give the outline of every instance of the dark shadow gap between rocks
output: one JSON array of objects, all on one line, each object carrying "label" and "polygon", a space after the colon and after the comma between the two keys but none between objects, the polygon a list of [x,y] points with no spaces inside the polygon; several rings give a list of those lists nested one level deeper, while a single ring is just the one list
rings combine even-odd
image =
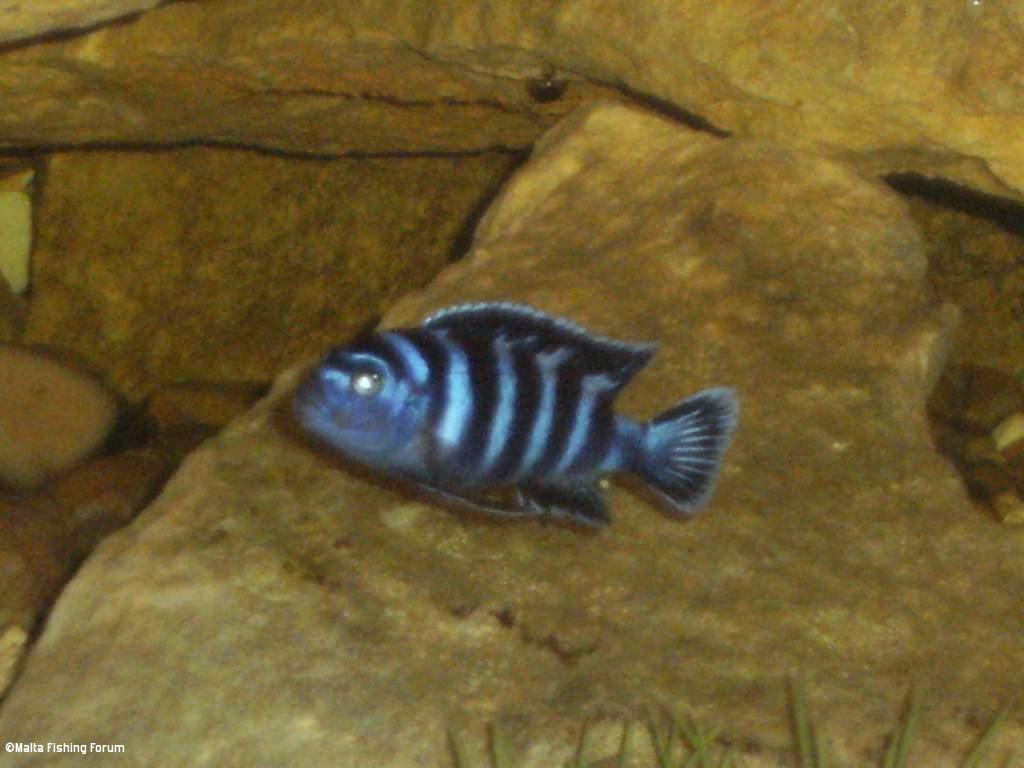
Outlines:
[{"label": "dark shadow gap between rocks", "polygon": [[330,161],[342,159],[396,159],[419,158],[474,158],[497,153],[525,157],[528,151],[500,146],[464,151],[418,151],[362,152],[358,151],[340,152],[326,152],[289,150],[245,142],[209,140],[198,138],[171,142],[119,141],[88,141],[77,144],[63,143],[0,147],[0,157],[15,159],[40,159],[52,154],[122,152],[157,153],[199,148],[248,151],[271,157],[308,161]]},{"label": "dark shadow gap between rocks", "polygon": [[1024,384],[1018,376],[996,368],[979,365],[953,364],[947,366],[927,403],[927,409],[934,446],[957,469],[971,498],[998,519],[1008,523],[1024,519],[1024,441],[1020,428],[1024,414]]},{"label": "dark shadow gap between rocks", "polygon": [[883,180],[895,191],[903,195],[916,197],[938,206],[968,214],[993,223],[1010,233],[1019,236],[1024,236],[1024,203],[1006,197],[985,193],[943,178],[928,177],[917,173],[903,172],[884,175]]},{"label": "dark shadow gap between rocks", "polygon": [[617,89],[632,102],[643,108],[682,124],[693,130],[710,134],[719,138],[727,138],[732,136],[732,132],[717,126],[704,117],[666,99],[655,95],[637,90],[623,83],[599,83]]},{"label": "dark shadow gap between rocks", "polygon": [[54,44],[68,42],[87,36],[98,30],[109,27],[131,26],[151,8],[142,10],[134,11],[110,18],[98,20],[81,26],[46,31],[25,37],[0,43],[0,56],[22,49],[42,44]]},{"label": "dark shadow gap between rocks", "polygon": [[511,153],[514,158],[503,174],[491,185],[485,190],[472,210],[466,218],[461,228],[456,234],[449,248],[448,255],[448,263],[457,262],[469,252],[478,224],[501,191],[510,177],[529,159],[529,151],[516,153]]},{"label": "dark shadow gap between rocks", "polygon": [[[926,406],[935,448],[955,467],[972,499],[997,519],[1007,522],[1024,518],[1024,440],[1018,439],[1017,421],[1024,424],[1024,380],[1020,375],[1024,367],[1018,365],[1016,370],[974,359],[970,346],[979,342],[978,333],[1007,333],[1007,329],[976,324],[960,333],[959,350],[954,349]],[[934,178],[915,173],[895,173],[882,177],[889,187],[901,195],[924,204],[931,211],[922,222],[921,232],[932,241],[928,246],[930,281],[939,300],[956,302],[968,317],[978,309],[946,283],[971,279],[955,273],[959,270],[978,279],[1000,279],[1006,270],[1014,271],[1012,250],[998,262],[985,248],[965,247],[959,236],[976,222],[979,232],[1001,233],[1007,242],[1024,237],[1024,204],[1010,198],[984,193],[942,178]],[[931,223],[952,216],[957,223],[947,228]]]}]

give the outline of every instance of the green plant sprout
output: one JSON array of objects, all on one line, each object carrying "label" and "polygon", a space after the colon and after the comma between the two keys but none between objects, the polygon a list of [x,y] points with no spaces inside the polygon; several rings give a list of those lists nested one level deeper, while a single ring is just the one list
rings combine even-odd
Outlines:
[{"label": "green plant sprout", "polygon": [[904,768],[909,760],[910,746],[918,727],[920,719],[920,703],[916,691],[912,690],[908,696],[904,713],[893,735],[890,739],[882,761],[883,768]]},{"label": "green plant sprout", "polygon": [[[736,754],[734,746],[721,742],[719,729],[700,724],[693,720],[681,721],[667,714],[657,715],[647,713],[644,720],[655,755],[654,763],[643,768],[742,768],[743,764]],[[790,688],[790,717],[796,768],[828,768],[837,764],[832,762],[827,737],[813,722],[802,685],[792,684]],[[921,704],[916,691],[910,690],[904,710],[888,740],[879,768],[909,768],[912,745],[921,719]],[[634,722],[625,720],[617,754],[596,760],[588,757],[590,723],[583,723],[573,758],[563,763],[562,768],[641,768],[634,765],[633,746]],[[507,743],[492,722],[487,728],[489,760],[486,766],[471,765],[459,740],[450,729],[447,733],[452,768],[517,768]],[[1012,706],[1008,705],[1000,710],[979,736],[973,747],[961,763],[961,768],[983,768],[983,757],[989,752]],[[1015,755],[1007,754],[1000,763],[986,764],[1003,768],[1016,768]]]}]

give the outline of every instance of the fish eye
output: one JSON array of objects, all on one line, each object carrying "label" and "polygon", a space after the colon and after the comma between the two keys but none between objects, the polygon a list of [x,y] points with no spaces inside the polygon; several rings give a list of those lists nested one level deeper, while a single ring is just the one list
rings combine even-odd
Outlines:
[{"label": "fish eye", "polygon": [[359,396],[368,398],[373,397],[380,393],[384,386],[385,381],[383,376],[379,372],[371,370],[361,370],[352,374],[350,382],[350,386],[353,392]]}]

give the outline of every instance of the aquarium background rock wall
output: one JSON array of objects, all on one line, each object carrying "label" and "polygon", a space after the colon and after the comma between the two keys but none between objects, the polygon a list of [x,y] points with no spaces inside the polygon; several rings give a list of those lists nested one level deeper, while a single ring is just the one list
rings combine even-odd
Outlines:
[{"label": "aquarium background rock wall", "polygon": [[51,345],[74,335],[76,349],[93,361],[111,361],[103,367],[114,384],[131,397],[145,396],[161,383],[183,379],[223,381],[268,380],[295,359],[355,333],[405,291],[425,283],[456,256],[458,244],[468,242],[467,223],[495,191],[516,160],[509,154],[487,153],[470,157],[436,157],[303,159],[232,149],[196,147],[158,151],[60,153],[50,159],[38,199],[37,241],[33,260],[34,299],[24,339]]},{"label": "aquarium background rock wall", "polygon": [[[1024,309],[1024,118],[1024,9],[1000,1],[839,3],[553,2],[204,2],[28,2],[0,10],[0,339],[18,351],[7,358],[61,360],[118,403],[116,422],[92,449],[63,464],[0,429],[0,454],[48,468],[32,488],[5,487],[0,507],[0,744],[72,739],[126,744],[117,765],[192,764],[200,754],[223,765],[452,765],[451,731],[481,765],[488,721],[506,734],[520,766],[550,766],[569,759],[584,721],[594,724],[592,759],[612,758],[623,721],[664,710],[714,723],[749,765],[793,765],[786,684],[804,680],[841,761],[874,765],[911,684],[923,691],[926,717],[914,756],[927,766],[955,766],[982,726],[1024,686],[1024,540]],[[744,414],[719,495],[705,517],[685,525],[663,518],[628,486],[613,491],[614,526],[596,537],[539,525],[503,526],[445,511],[352,475],[296,437],[282,413],[297,375],[322,350],[376,324],[415,323],[437,306],[475,299],[520,299],[623,338],[660,340],[658,362],[627,391],[621,407],[643,417],[710,383],[739,387]],[[1019,707],[1006,718],[996,754],[1024,743]],[[64,764],[81,755],[0,755],[0,765]],[[0,422],[45,426],[32,410],[0,402]]]},{"label": "aquarium background rock wall", "polygon": [[[815,4],[742,2],[720,6],[688,1],[507,3],[500,7],[462,2],[306,2],[299,9],[270,0],[171,3],[120,24],[10,49],[0,79],[5,99],[0,121],[0,139],[10,145],[205,141],[308,152],[464,151],[529,145],[540,129],[594,93],[627,90],[672,109],[686,111],[720,130],[849,153],[882,168],[934,172],[996,193],[1022,191],[1021,136],[1016,128],[1024,12],[1015,4],[987,0],[943,3],[890,1],[855,7],[837,0]],[[531,99],[524,83],[547,72],[572,84],[563,97],[547,102]],[[68,20],[57,17],[51,28],[65,30]]]}]

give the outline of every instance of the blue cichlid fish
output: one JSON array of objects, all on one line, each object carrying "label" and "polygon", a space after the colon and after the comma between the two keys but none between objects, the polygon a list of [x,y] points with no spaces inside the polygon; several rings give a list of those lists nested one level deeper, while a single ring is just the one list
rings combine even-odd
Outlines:
[{"label": "blue cichlid fish", "polygon": [[[502,302],[458,305],[433,314],[420,327],[380,332],[329,352],[296,391],[293,402],[296,418],[305,430],[346,457],[463,506],[503,516],[556,518],[591,526],[607,525],[609,518],[599,479],[609,473],[632,472],[644,479],[673,514],[691,516],[709,500],[738,416],[738,398],[731,388],[712,388],[691,396],[645,424],[613,413],[613,402],[621,390],[653,356],[656,345],[629,343],[595,335],[575,324],[526,306]],[[512,489],[511,501],[502,505],[493,500],[495,489]]]}]

